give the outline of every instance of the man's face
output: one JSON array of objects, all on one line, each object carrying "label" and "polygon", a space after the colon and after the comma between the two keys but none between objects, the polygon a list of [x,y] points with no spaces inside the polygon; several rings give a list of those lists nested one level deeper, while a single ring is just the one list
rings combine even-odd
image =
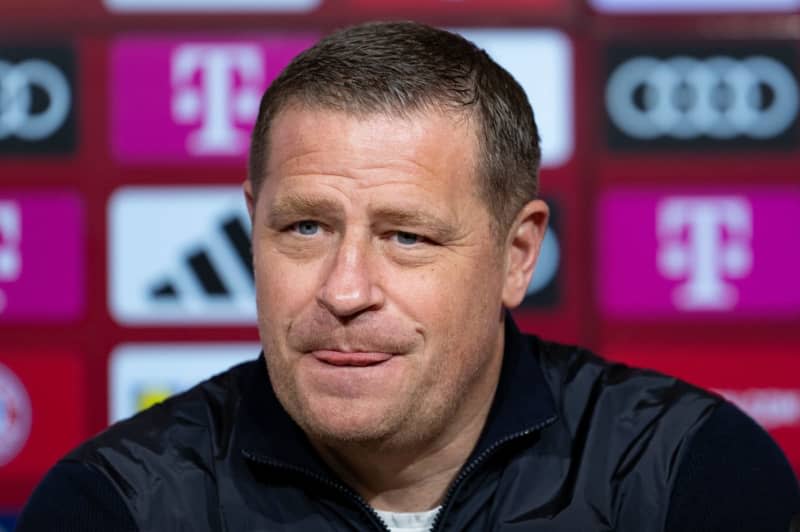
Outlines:
[{"label": "man's face", "polygon": [[278,115],[272,125],[266,177],[256,198],[245,184],[253,221],[253,248],[260,333],[272,385],[285,409],[311,437],[328,442],[369,442],[422,443],[459,427],[478,407],[491,401],[502,356],[502,314],[507,265],[506,248],[493,231],[491,214],[480,198],[475,178],[476,136],[469,122],[434,113],[406,119],[381,115],[355,116],[339,112],[290,107]]}]

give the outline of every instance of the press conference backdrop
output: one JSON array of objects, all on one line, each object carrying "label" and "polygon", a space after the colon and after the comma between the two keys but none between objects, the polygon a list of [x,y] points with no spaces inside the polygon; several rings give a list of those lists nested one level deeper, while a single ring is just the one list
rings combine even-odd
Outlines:
[{"label": "press conference backdrop", "polygon": [[411,18],[460,31],[486,49],[520,81],[533,104],[543,139],[543,194],[554,214],[528,295],[516,315],[523,328],[549,338],[588,346],[611,358],[670,372],[729,397],[768,429],[800,470],[800,157],[798,116],[800,104],[800,0],[328,0],[4,0],[0,6],[0,528],[7,527],[42,474],[68,449],[110,424],[235,363],[258,356],[248,219],[239,186],[244,177],[249,130],[255,120],[261,93],[293,56],[336,27],[369,19]]}]

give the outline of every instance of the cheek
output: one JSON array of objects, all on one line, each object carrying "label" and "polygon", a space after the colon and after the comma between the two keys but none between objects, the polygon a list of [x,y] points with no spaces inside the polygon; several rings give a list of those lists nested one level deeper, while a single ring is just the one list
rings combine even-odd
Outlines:
[{"label": "cheek", "polygon": [[260,322],[280,326],[307,305],[315,297],[317,272],[315,267],[306,263],[301,267],[277,253],[273,252],[266,246],[254,246],[254,273]]},{"label": "cheek", "polygon": [[384,285],[392,300],[405,312],[423,324],[426,329],[437,328],[441,332],[469,333],[463,330],[465,322],[482,321],[489,311],[498,308],[501,303],[500,290],[500,275],[499,270],[482,264],[488,264],[489,260],[479,261],[471,260],[464,263],[450,263],[406,272],[396,271]]}]

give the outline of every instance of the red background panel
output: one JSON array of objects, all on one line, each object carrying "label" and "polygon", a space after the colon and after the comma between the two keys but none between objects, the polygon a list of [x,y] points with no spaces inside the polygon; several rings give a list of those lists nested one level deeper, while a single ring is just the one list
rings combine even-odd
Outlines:
[{"label": "red background panel", "polygon": [[0,501],[17,500],[26,493],[20,493],[19,486],[31,486],[63,455],[90,435],[87,420],[87,380],[81,356],[75,353],[46,348],[26,351],[0,352],[0,362],[15,374],[27,392],[31,406],[31,429],[27,440],[17,456],[0,468]]},{"label": "red background panel", "polygon": [[103,16],[106,12],[102,5],[102,0],[3,0],[2,10],[5,21],[12,19],[34,22],[51,21],[74,21],[79,20],[84,21]]}]

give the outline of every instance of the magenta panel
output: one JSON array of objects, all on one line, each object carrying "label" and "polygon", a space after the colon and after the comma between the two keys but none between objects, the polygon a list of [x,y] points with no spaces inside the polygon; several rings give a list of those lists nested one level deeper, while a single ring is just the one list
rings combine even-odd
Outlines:
[{"label": "magenta panel", "polygon": [[610,317],[631,318],[667,317],[701,313],[735,317],[744,316],[774,317],[800,315],[800,285],[797,281],[797,273],[800,269],[800,234],[794,229],[800,209],[800,187],[750,187],[741,189],[695,190],[678,190],[622,188],[609,191],[602,195],[598,207],[596,251],[599,268],[598,295],[600,309]]},{"label": "magenta panel", "polygon": [[198,159],[226,161],[239,165],[246,159],[251,129],[257,117],[260,98],[264,90],[296,54],[315,43],[318,37],[314,34],[282,35],[227,39],[216,37],[127,37],[118,39],[111,49],[111,128],[113,153],[119,161],[132,163],[171,162],[179,163]]},{"label": "magenta panel", "polygon": [[66,191],[40,192],[0,192],[0,322],[33,320],[64,321],[78,319],[83,312],[85,301],[85,234],[83,204],[78,194]]}]

